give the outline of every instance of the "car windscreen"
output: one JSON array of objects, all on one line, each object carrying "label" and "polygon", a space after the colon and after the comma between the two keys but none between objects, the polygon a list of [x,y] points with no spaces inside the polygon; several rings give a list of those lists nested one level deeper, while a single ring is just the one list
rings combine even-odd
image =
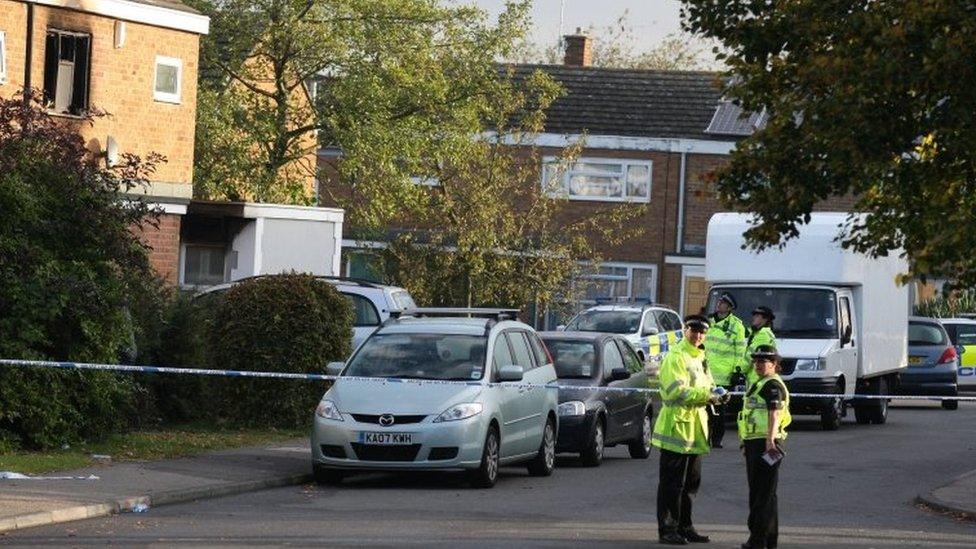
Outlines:
[{"label": "car windscreen", "polygon": [[908,329],[908,345],[927,346],[944,345],[948,345],[946,333],[941,327],[933,323],[915,322],[910,321]]},{"label": "car windscreen", "polygon": [[350,376],[448,380],[480,380],[484,376],[486,340],[484,336],[445,334],[396,333],[392,334],[375,334],[369,337],[350,362],[343,375]]},{"label": "car windscreen", "polygon": [[747,327],[751,324],[751,312],[758,306],[770,307],[775,315],[775,320],[772,328],[777,338],[814,339],[833,339],[839,337],[837,317],[837,308],[835,292],[829,290],[789,288],[732,288],[724,287],[710,291],[706,310],[711,314],[714,310],[719,296],[723,293],[730,293],[738,305],[734,311]]},{"label": "car windscreen", "polygon": [[590,310],[579,313],[566,327],[566,331],[603,332],[608,333],[629,334],[637,332],[640,322],[642,311],[616,310]]},{"label": "car windscreen", "polygon": [[587,379],[596,377],[599,370],[596,363],[596,347],[592,341],[584,340],[546,339],[544,341],[552,356],[557,376],[561,379]]}]

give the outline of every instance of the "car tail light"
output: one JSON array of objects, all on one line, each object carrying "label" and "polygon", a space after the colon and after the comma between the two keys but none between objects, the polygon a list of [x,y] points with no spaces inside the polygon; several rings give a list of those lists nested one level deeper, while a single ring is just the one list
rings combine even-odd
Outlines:
[{"label": "car tail light", "polygon": [[948,347],[942,354],[938,361],[938,364],[943,364],[951,362],[955,360],[958,356],[956,350],[952,347]]}]

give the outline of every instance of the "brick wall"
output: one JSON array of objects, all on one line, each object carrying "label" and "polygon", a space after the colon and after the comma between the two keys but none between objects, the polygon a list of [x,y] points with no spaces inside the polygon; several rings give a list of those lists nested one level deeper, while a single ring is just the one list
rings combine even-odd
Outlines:
[{"label": "brick wall", "polygon": [[[93,151],[103,151],[107,135],[113,135],[121,150],[143,156],[156,151],[167,157],[167,162],[158,167],[152,179],[165,184],[156,187],[154,194],[188,197],[192,194],[192,176],[199,42],[198,34],[128,22],[124,47],[114,48],[115,19],[66,9],[35,5],[31,70],[31,87],[43,89],[46,30],[53,29],[90,33],[92,40],[89,105],[111,113],[90,126],[70,117],[58,117],[77,128]],[[24,86],[27,4],[5,0],[0,0],[0,30],[5,31],[9,82],[0,86],[0,96],[9,97]],[[157,102],[153,97],[156,55],[182,59],[181,104]]]},{"label": "brick wall", "polygon": [[158,228],[147,225],[142,229],[135,228],[134,231],[150,249],[150,263],[155,271],[169,284],[175,286],[178,282],[181,215],[163,214],[158,218]]}]

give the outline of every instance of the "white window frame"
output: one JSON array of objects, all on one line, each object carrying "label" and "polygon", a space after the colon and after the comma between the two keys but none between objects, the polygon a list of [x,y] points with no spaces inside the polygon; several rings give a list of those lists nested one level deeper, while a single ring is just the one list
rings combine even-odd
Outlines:
[{"label": "white window frame", "polygon": [[[593,274],[584,274],[580,276],[581,281],[594,280],[621,281],[627,280],[627,298],[637,299],[634,295],[634,269],[649,270],[652,272],[651,278],[652,282],[652,292],[649,299],[652,303],[657,301],[658,281],[658,268],[657,264],[641,263],[619,262],[600,262],[598,267],[627,268],[627,275]],[[583,298],[579,302],[589,304],[595,304],[596,301]],[[583,262],[582,265],[587,266],[593,266],[587,262]]]},{"label": "white window frame", "polygon": [[[546,156],[542,158],[541,177],[542,190],[550,196],[576,201],[635,203],[650,203],[653,190],[653,161],[624,158],[592,157],[581,157],[572,161],[567,161],[555,156]],[[629,167],[634,166],[642,166],[647,168],[649,177],[648,186],[648,192],[646,197],[608,197],[572,195],[569,191],[569,183],[575,165],[584,163],[621,164],[621,176],[626,193],[626,179]],[[565,162],[565,166],[559,166],[562,185],[550,185],[548,180],[552,177],[549,172],[553,168],[553,164],[558,165]]]},{"label": "white window frame", "polygon": [[[229,282],[227,263],[229,254],[226,246],[218,244],[196,243],[181,243],[180,248],[178,270],[178,283],[181,288],[186,288],[190,289],[197,288],[207,288]],[[211,285],[199,284],[190,284],[186,282],[185,277],[186,273],[185,271],[187,256],[187,247],[221,249],[224,254],[224,263],[222,281]]]},{"label": "white window frame", "polygon": [[[157,55],[153,67],[153,73],[154,77],[153,84],[153,97],[155,101],[177,104],[181,104],[182,74],[182,59]],[[162,92],[157,90],[158,65],[175,66],[177,70],[176,93]]]},{"label": "white window frame", "polygon": [[5,32],[0,29],[0,84],[5,84],[7,81],[7,66],[6,49]]}]

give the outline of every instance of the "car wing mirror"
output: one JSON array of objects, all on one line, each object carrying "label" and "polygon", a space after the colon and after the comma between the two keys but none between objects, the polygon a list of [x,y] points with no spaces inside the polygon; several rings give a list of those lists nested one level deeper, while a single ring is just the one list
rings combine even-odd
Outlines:
[{"label": "car wing mirror", "polygon": [[566,327],[566,325],[561,324],[556,326],[556,331],[565,331]]},{"label": "car wing mirror", "polygon": [[961,356],[966,352],[965,347],[966,346],[960,345],[956,345],[955,348],[957,355]]},{"label": "car wing mirror", "polygon": [[345,362],[329,362],[326,367],[326,374],[332,376],[336,376],[340,375],[343,370],[345,366]]},{"label": "car wing mirror", "polygon": [[631,377],[631,373],[625,368],[614,368],[611,372],[611,380],[616,381],[620,381],[629,379]]},{"label": "car wing mirror", "polygon": [[499,371],[498,377],[501,382],[515,382],[522,381],[524,374],[524,370],[521,366],[515,365],[510,365],[506,366],[503,366]]},{"label": "car wing mirror", "polygon": [[642,330],[641,335],[643,337],[657,335],[659,332],[657,328],[653,327],[646,327]]}]

